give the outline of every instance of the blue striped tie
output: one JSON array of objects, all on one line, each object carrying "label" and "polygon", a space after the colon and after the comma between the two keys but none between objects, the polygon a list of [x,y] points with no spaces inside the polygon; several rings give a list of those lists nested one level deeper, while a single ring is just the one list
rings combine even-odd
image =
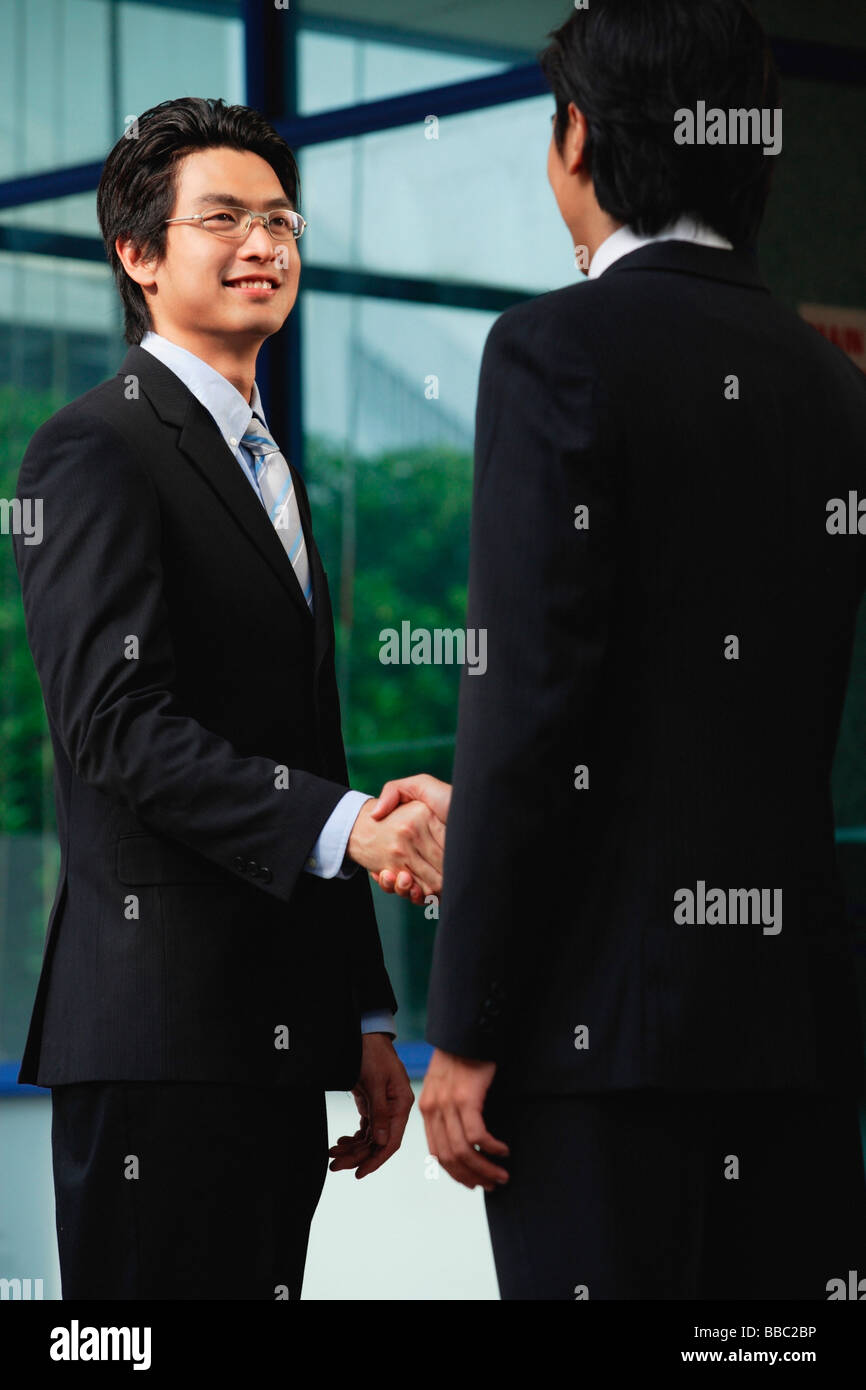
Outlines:
[{"label": "blue striped tie", "polygon": [[265,507],[283,545],[309,607],[314,608],[308,556],[296,497],[288,464],[262,421],[254,414],[241,442],[255,457],[256,476]]}]

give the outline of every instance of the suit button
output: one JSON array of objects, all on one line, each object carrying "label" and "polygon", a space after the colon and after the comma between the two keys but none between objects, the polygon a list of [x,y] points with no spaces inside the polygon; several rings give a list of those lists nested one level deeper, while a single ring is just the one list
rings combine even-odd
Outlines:
[{"label": "suit button", "polygon": [[273,877],[272,872],[267,866],[261,866],[259,873],[260,878],[265,882],[271,882]]},{"label": "suit button", "polygon": [[232,864],[234,868],[240,872],[245,872],[246,868],[246,864],[244,858],[238,855],[233,858]]},{"label": "suit button", "polygon": [[251,876],[258,876],[259,868],[257,861],[253,860],[247,864],[247,869]]}]

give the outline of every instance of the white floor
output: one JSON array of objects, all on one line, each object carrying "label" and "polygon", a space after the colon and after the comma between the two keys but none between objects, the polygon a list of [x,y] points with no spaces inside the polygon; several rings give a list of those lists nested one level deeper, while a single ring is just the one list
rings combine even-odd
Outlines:
[{"label": "white floor", "polygon": [[[498,1291],[480,1189],[470,1192],[442,1173],[432,1177],[422,1121],[416,1105],[412,1112],[402,1148],[385,1167],[359,1182],[351,1172],[330,1173],[312,1226],[303,1297],[318,1300],[496,1300]],[[50,1099],[24,1096],[0,1099],[0,1277],[42,1279],[45,1299],[60,1297],[54,1228],[54,1207],[50,1157]],[[332,1142],[357,1128],[357,1113],[349,1094],[328,1093],[329,1135]]]},{"label": "white floor", "polygon": [[[436,1165],[428,1162],[423,1122],[416,1105],[411,1113],[402,1147],[383,1168],[359,1181],[350,1172],[328,1173],[323,1196],[313,1221],[303,1294],[307,1299],[498,1299],[498,1290],[487,1228],[482,1189],[470,1191],[453,1181],[443,1170],[437,1177],[429,1176]],[[357,1113],[351,1096],[332,1092],[328,1097],[330,1142],[357,1129]],[[421,1083],[413,1086],[417,1098]]]}]

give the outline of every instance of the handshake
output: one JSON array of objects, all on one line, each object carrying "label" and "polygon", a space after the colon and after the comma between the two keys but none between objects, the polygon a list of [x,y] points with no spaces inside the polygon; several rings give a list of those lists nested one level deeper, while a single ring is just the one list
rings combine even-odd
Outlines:
[{"label": "handshake", "polygon": [[426,773],[415,776],[386,782],[378,799],[371,798],[363,804],[349,836],[346,853],[349,858],[369,871],[383,891],[410,898],[417,906],[428,896],[441,893],[446,824],[452,787]]}]

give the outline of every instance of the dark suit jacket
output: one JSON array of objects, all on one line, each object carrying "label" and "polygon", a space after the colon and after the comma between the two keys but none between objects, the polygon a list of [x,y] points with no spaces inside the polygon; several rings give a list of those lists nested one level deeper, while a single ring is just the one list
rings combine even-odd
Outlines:
[{"label": "dark suit jacket", "polygon": [[[866,579],[866,536],[827,534],[827,501],[866,493],[866,379],[844,355],[772,298],[749,254],[665,241],[628,253],[599,277],[510,309],[496,322],[485,346],[478,403],[468,627],[487,629],[487,673],[463,676],[442,900],[429,1002],[428,1040],[459,1055],[498,1060],[498,1080],[518,1090],[563,1092],[648,1086],[718,1088],[860,1085],[862,1042],[843,895],[837,871],[830,780],[858,608]],[[782,888],[782,930],[772,935],[753,922],[682,924],[674,920],[677,891]],[[729,635],[739,639],[739,659],[725,659]],[[579,506],[588,506],[589,528],[574,525]],[[589,787],[575,789],[580,765],[588,767]],[[730,376],[739,380],[737,399],[725,398]]]},{"label": "dark suit jacket", "polygon": [[29,642],[43,691],[53,747],[61,866],[38,993],[19,1079],[44,1085],[103,1079],[192,1080],[352,1087],[360,1067],[360,1012],[396,1006],[383,961],[367,874],[327,882],[303,871],[305,859],[348,784],[334,666],[333,622],[326,577],[313,539],[308,499],[300,476],[292,469],[311,566],[316,616],[311,615],[278,536],[211,416],[173,372],[145,350],[132,347],[117,375],[57,412],[32,438],[21,467],[16,495],[43,499],[44,540],[33,547],[14,537]]}]

